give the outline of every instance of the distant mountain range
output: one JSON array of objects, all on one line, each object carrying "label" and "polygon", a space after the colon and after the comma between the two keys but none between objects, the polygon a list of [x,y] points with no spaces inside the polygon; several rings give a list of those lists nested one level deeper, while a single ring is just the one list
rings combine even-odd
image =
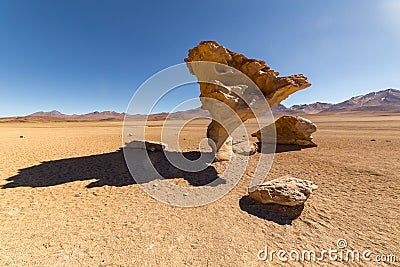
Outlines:
[{"label": "distant mountain range", "polygon": [[44,117],[63,117],[67,115],[63,114],[60,112],[56,110],[54,110],[52,111],[46,112],[42,111],[36,112],[32,114],[31,114],[27,116]]},{"label": "distant mountain range", "polygon": [[[281,104],[272,109],[274,115],[318,114],[341,113],[368,112],[379,112],[400,113],[400,90],[392,89],[387,89],[381,91],[369,93],[365,95],[357,96],[345,101],[336,104],[316,102],[311,104],[295,105],[290,107],[286,107]],[[39,111],[24,117],[14,117],[7,120],[3,119],[0,121],[16,121],[20,122],[29,121],[122,121],[127,113],[120,113],[113,111],[94,112],[80,115],[67,115],[55,110],[47,112]],[[169,116],[173,119],[189,119],[196,115],[200,117],[209,117],[208,111],[198,108],[194,109],[175,112],[171,114],[167,113],[150,114],[147,120],[162,120]],[[146,118],[148,115],[128,115],[133,119]]]},{"label": "distant mountain range", "polygon": [[367,93],[369,94],[352,97],[348,100],[335,104],[318,102],[310,104],[296,105],[288,108],[282,105],[277,106],[273,110],[274,113],[297,114],[313,114],[336,113],[365,112],[400,112],[400,90],[392,89],[387,89],[382,91]]},{"label": "distant mountain range", "polygon": [[67,115],[60,112],[56,110],[52,110],[54,111],[44,112],[45,111],[36,112],[32,114],[28,115],[29,116],[34,116],[45,117],[43,116],[52,117],[96,117],[100,116],[111,117],[120,116],[124,115],[124,113],[120,113],[113,111],[107,111],[99,112],[97,111],[90,113],[79,115],[75,114],[71,115]]},{"label": "distant mountain range", "polygon": [[[47,112],[43,111],[36,112],[27,116],[19,117],[6,118],[0,119],[0,122],[9,121],[12,119],[12,121],[24,122],[31,121],[45,122],[50,121],[122,121],[125,117],[127,113],[120,113],[113,111],[105,111],[101,112],[97,111],[90,113],[80,115],[76,114],[70,115],[64,114],[56,110],[52,110]],[[154,114],[150,114],[149,116],[140,114],[128,115],[130,119],[134,120],[145,119],[152,121],[164,120],[168,117],[171,119],[190,119],[194,116],[205,117],[211,117],[208,111],[204,110],[199,107],[199,108],[192,109],[184,111],[178,111],[170,114],[166,112]]]},{"label": "distant mountain range", "polygon": [[333,106],[333,104],[328,103],[316,102],[315,103],[309,104],[295,105],[289,108],[286,109],[290,110],[287,112],[293,111],[296,113],[316,114]]},{"label": "distant mountain range", "polygon": [[77,120],[82,119],[100,120],[104,120],[119,119],[117,118],[123,119],[125,115],[125,113],[120,113],[113,111],[105,111],[101,112],[97,111],[85,114],[77,115],[79,114],[67,115],[62,113],[56,110],[52,110],[54,111],[44,112],[45,111],[36,112],[25,117],[53,117],[58,118],[73,119]]},{"label": "distant mountain range", "polygon": [[[273,112],[277,114],[285,113],[286,114],[308,114],[331,113],[369,111],[400,112],[400,90],[392,89],[387,89],[382,91],[367,93],[369,94],[352,97],[348,100],[336,104],[317,102],[310,104],[295,105],[290,107],[286,107],[281,104],[274,108]],[[94,112],[81,115],[66,115],[56,110],[48,112],[37,112],[27,116],[50,117],[79,118],[96,119],[123,118],[126,114],[112,111]],[[185,119],[193,116],[193,112],[201,116],[209,116],[208,112],[199,108],[184,111],[179,111],[172,114],[170,116],[175,119]],[[150,115],[151,118],[158,119],[166,118],[169,114],[167,113],[160,113]],[[135,117],[135,116],[140,117],[146,115],[129,115]]]},{"label": "distant mountain range", "polygon": [[393,89],[389,89],[381,91],[369,93],[369,94],[357,96],[343,102],[333,105],[328,108],[323,110],[323,112],[337,112],[360,111],[375,111],[400,112],[400,91]]}]

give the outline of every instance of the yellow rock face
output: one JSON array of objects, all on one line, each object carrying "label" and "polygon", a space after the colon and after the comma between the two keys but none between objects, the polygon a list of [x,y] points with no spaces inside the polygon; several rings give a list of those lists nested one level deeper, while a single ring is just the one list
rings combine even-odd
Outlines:
[{"label": "yellow rock face", "polygon": [[[293,75],[285,77],[278,77],[279,73],[273,70],[267,65],[265,61],[248,58],[241,54],[231,51],[223,46],[214,41],[203,41],[197,46],[189,50],[188,56],[185,60],[185,62],[201,61],[209,61],[219,63],[230,66],[246,74],[260,89],[266,98],[271,108],[277,105],[285,99],[291,94],[299,90],[305,89],[311,85],[306,77],[302,74]],[[200,83],[201,96],[216,98],[222,101],[225,99],[229,103],[229,98],[225,96],[221,96],[221,90],[217,85]],[[196,75],[193,71],[192,73]]]},{"label": "yellow rock face", "polygon": [[[317,146],[312,140],[311,134],[315,132],[317,129],[316,125],[310,121],[304,118],[297,116],[298,117],[290,116],[282,116],[272,124],[265,127],[257,132],[252,134],[253,137],[257,137],[258,140],[263,143],[274,143],[284,145],[297,145],[307,147],[315,147]],[[274,131],[276,131],[276,136],[274,132]]]}]

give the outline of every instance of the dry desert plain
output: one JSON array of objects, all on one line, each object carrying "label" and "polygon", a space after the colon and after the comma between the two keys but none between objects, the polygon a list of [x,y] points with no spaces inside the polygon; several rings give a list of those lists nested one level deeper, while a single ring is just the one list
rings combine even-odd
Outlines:
[{"label": "dry desert plain", "polygon": [[[0,123],[0,266],[279,266],[284,264],[275,257],[274,262],[257,260],[257,252],[267,246],[270,250],[335,249],[337,239],[346,239],[349,248],[361,251],[371,249],[373,261],[376,255],[397,255],[397,263],[323,261],[319,263],[309,262],[291,263],[284,266],[359,266],[399,266],[400,250],[400,114],[352,114],[347,115],[306,115],[320,127],[314,135],[318,147],[276,154],[272,168],[267,179],[288,175],[314,181],[319,187],[301,209],[286,210],[291,217],[280,216],[281,211],[273,207],[265,208],[246,197],[254,163],[258,156],[252,155],[247,172],[232,191],[219,200],[208,205],[194,208],[178,208],[161,203],[146,194],[130,177],[121,150],[121,122],[48,122]],[[189,151],[196,150],[198,141],[204,137],[208,120],[191,122],[181,133],[182,150]],[[212,173],[194,174],[175,171],[176,177],[170,175],[171,182],[188,186],[195,186],[214,178]],[[162,122],[149,122],[148,140],[158,141]]]}]

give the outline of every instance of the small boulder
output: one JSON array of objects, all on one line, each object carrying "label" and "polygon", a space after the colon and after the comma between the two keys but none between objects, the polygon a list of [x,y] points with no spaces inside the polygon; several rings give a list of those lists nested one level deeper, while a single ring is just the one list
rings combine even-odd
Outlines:
[{"label": "small boulder", "polygon": [[269,181],[265,182],[261,184],[253,186],[248,189],[249,196],[253,199],[260,202],[264,204],[276,204],[288,206],[294,206],[301,205],[308,199],[312,192],[318,188],[316,184],[311,181],[298,179],[290,176],[285,176]]},{"label": "small boulder", "polygon": [[[275,141],[277,145],[298,145],[304,148],[307,147],[315,147],[317,146],[312,140],[311,134],[315,132],[317,129],[316,125],[309,120],[298,116],[297,117],[291,116],[283,116],[276,120],[274,124],[271,124],[263,128],[257,132],[252,134],[252,136],[257,138],[261,143],[275,143]],[[276,131],[276,136],[275,133],[275,129]]]},{"label": "small boulder", "polygon": [[135,140],[126,144],[126,148],[135,149],[145,149],[148,151],[154,152],[155,151],[164,151],[167,147],[167,145],[160,142],[156,142],[144,141]]},{"label": "small boulder", "polygon": [[258,147],[257,143],[252,143],[245,140],[238,140],[233,142],[233,152],[237,154],[248,156],[252,155],[256,153],[258,149]]},{"label": "small boulder", "polygon": [[228,137],[221,147],[220,147],[215,156],[215,159],[213,159],[217,162],[226,161],[230,161],[232,154],[232,138],[230,137]]}]

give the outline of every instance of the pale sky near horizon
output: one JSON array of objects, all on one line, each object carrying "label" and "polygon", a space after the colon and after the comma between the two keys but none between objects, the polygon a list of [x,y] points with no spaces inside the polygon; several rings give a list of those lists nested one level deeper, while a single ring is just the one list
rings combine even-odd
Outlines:
[{"label": "pale sky near horizon", "polygon": [[[125,111],[134,92],[149,77],[167,67],[181,63],[187,55],[187,50],[195,46],[202,40],[214,40],[234,51],[242,53],[249,57],[265,60],[274,69],[285,75],[304,73],[313,85],[309,88],[290,96],[283,104],[288,106],[319,101],[336,103],[357,95],[388,88],[400,88],[400,0],[329,0],[325,1],[305,0],[209,1],[134,1],[76,0],[54,1],[2,0],[0,4],[0,117],[29,114],[41,110],[47,111],[55,109],[67,114],[107,110]],[[198,87],[191,86],[185,92],[167,97],[157,111],[166,111],[185,99],[199,96]]]}]

